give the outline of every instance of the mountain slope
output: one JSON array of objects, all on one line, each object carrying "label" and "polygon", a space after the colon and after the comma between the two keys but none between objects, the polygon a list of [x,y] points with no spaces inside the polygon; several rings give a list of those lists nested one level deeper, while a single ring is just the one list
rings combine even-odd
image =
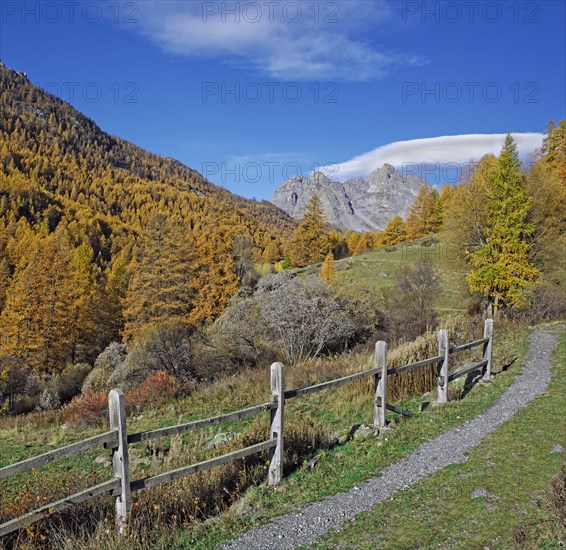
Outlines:
[{"label": "mountain slope", "polygon": [[[162,215],[179,229],[181,237],[189,242],[190,258],[170,258],[191,282],[192,298],[186,306],[188,324],[199,324],[217,317],[240,284],[236,266],[241,249],[235,243],[244,238],[247,262],[259,262],[267,246],[279,248],[295,226],[295,222],[271,203],[246,200],[212,184],[195,171],[177,161],[151,154],[128,142],[108,134],[68,104],[38,89],[23,75],[0,65],[0,283],[0,358],[13,356],[29,363],[34,353],[51,342],[72,342],[58,356],[70,361],[91,360],[111,339],[117,339],[124,323],[123,305],[130,278],[138,268],[129,261],[141,250],[138,245],[152,219]],[[53,295],[51,311],[47,302],[43,310],[26,306],[49,295]],[[53,333],[53,319],[61,311],[60,326],[68,335]],[[62,257],[50,260],[44,251],[50,249]],[[63,271],[45,274],[59,264]],[[71,331],[83,336],[69,338]]]},{"label": "mountain slope", "polygon": [[[294,223],[282,212],[266,201],[260,203],[240,197],[212,184],[194,170],[173,159],[161,157],[143,150],[133,144],[104,132],[93,122],[65,102],[37,88],[24,76],[0,64],[0,103],[2,107],[2,119],[0,126],[2,145],[2,161],[4,172],[12,159],[17,170],[28,175],[33,175],[43,188],[56,194],[66,194],[70,185],[79,192],[85,192],[91,194],[82,177],[77,178],[66,169],[68,164],[74,164],[84,174],[89,172],[89,178],[111,175],[117,183],[126,184],[129,188],[135,183],[167,184],[178,192],[192,192],[196,196],[213,197],[217,200],[231,203],[240,210],[253,214],[255,219],[279,231],[285,232],[293,229]],[[90,195],[86,201],[100,213],[118,215],[112,209],[112,205],[94,201]],[[60,172],[53,166],[58,157],[64,157],[65,162]],[[111,191],[105,188],[99,198],[107,198]]]}]

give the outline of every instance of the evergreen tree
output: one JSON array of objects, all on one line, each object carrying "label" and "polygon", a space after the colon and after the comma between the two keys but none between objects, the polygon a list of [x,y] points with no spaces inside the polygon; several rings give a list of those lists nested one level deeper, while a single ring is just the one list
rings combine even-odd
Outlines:
[{"label": "evergreen tree", "polygon": [[114,259],[111,267],[106,274],[105,294],[103,313],[104,317],[103,324],[105,331],[105,338],[110,342],[117,341],[124,327],[124,319],[122,307],[127,292],[130,275],[128,270],[128,266],[130,262],[126,254],[123,252]]},{"label": "evergreen tree", "polygon": [[555,171],[564,186],[566,186],[566,119],[563,119],[557,127],[554,122],[550,121],[546,130],[542,150],[542,158],[547,165]]},{"label": "evergreen tree", "polygon": [[37,238],[28,262],[24,265],[19,266],[7,295],[6,306],[0,318],[2,337],[0,348],[2,355],[22,358],[29,366],[48,372],[62,370],[70,357],[72,314],[72,287],[70,283],[71,248],[66,230],[59,226],[55,233],[47,237]]},{"label": "evergreen tree", "polygon": [[329,232],[327,236],[329,243],[330,249],[333,254],[334,258],[339,259],[344,257],[348,255],[349,251],[347,242],[343,234],[337,230],[334,229]]},{"label": "evergreen tree", "polygon": [[432,190],[427,183],[420,188],[417,196],[411,208],[407,221],[407,228],[408,238],[413,239],[436,232],[440,228],[441,220],[440,198],[436,190]]},{"label": "evergreen tree", "polygon": [[537,270],[531,263],[529,257],[529,244],[527,239],[532,235],[533,227],[528,221],[530,202],[526,192],[523,175],[520,171],[520,162],[516,146],[511,136],[508,135],[497,163],[497,168],[490,179],[486,206],[489,224],[486,230],[486,243],[470,253],[470,260],[473,270],[467,277],[471,290],[482,293],[493,305],[496,311],[503,306],[513,307],[521,304],[526,290],[538,274]]},{"label": "evergreen tree", "polygon": [[470,173],[466,174],[460,184],[454,188],[449,199],[444,205],[443,221],[448,247],[457,253],[465,261],[468,252],[486,244],[486,233],[489,222],[489,216],[487,206],[490,180],[497,169],[498,162],[496,157],[490,154],[481,158]]},{"label": "evergreen tree", "polygon": [[233,238],[228,228],[220,226],[216,231],[208,235],[197,235],[193,236],[194,246],[191,265],[191,281],[189,286],[192,291],[193,297],[189,319],[189,324],[196,325],[213,320],[220,315],[228,303],[230,297],[236,293],[240,285],[233,256],[230,252],[231,248],[230,242]]},{"label": "evergreen tree", "polygon": [[349,231],[346,232],[345,238],[350,256],[355,254],[362,236],[359,232]]},{"label": "evergreen tree", "polygon": [[274,241],[270,241],[267,245],[264,250],[262,256],[262,261],[272,264],[280,260],[281,254],[278,244]]},{"label": "evergreen tree", "polygon": [[566,202],[566,121],[562,120],[557,128],[551,123],[545,137],[543,150],[540,157],[530,171],[527,181],[527,190],[531,203],[530,220],[534,225],[532,256],[536,264],[541,270],[546,280],[558,285],[566,283],[566,210],[564,206]]},{"label": "evergreen tree", "polygon": [[101,307],[103,303],[103,298],[97,283],[97,274],[98,270],[94,264],[94,254],[90,245],[83,243],[72,251],[69,275],[71,320],[69,329],[70,333],[71,355],[70,359],[71,363],[90,361],[94,360],[98,354],[97,352],[102,345],[99,341],[99,337],[103,335],[105,331],[101,325],[103,320]]},{"label": "evergreen tree", "polygon": [[367,232],[362,234],[358,242],[354,251],[354,255],[360,255],[365,253],[373,249],[373,236],[371,232]]},{"label": "evergreen tree", "polygon": [[6,295],[10,285],[11,279],[11,271],[10,266],[6,257],[0,257],[0,314],[4,308],[6,300]]}]

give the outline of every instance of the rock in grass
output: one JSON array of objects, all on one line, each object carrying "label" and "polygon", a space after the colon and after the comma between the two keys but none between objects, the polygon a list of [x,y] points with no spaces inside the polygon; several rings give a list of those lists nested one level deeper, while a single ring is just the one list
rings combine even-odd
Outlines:
[{"label": "rock in grass", "polygon": [[232,440],[236,435],[235,433],[226,432],[220,432],[215,435],[213,439],[208,442],[204,445],[204,449],[209,450],[216,447],[220,446]]},{"label": "rock in grass", "polygon": [[353,438],[355,439],[366,438],[372,436],[376,436],[379,432],[379,431],[372,427],[364,425],[362,425],[358,427],[353,434]]},{"label": "rock in grass", "polygon": [[476,489],[472,492],[471,497],[472,499],[481,498],[486,498],[488,495],[488,491],[483,488],[480,488]]},{"label": "rock in grass", "polygon": [[112,463],[108,456],[104,455],[102,455],[95,458],[95,463],[100,464],[101,464],[107,467],[111,465]]},{"label": "rock in grass", "polygon": [[307,462],[307,468],[311,469],[315,468],[318,464],[320,459],[320,455],[316,455]]}]

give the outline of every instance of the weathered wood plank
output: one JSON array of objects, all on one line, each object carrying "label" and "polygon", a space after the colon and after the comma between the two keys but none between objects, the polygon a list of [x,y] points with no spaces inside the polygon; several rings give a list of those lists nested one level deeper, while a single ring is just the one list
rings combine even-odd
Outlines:
[{"label": "weathered wood plank", "polygon": [[443,356],[438,356],[429,358],[413,363],[389,369],[388,368],[387,375],[398,374],[410,370],[437,363],[445,357]]},{"label": "weathered wood plank", "polygon": [[404,415],[409,417],[414,416],[414,413],[396,406],[390,404],[386,404],[386,408],[398,414]]},{"label": "weathered wood plank", "polygon": [[456,379],[466,375],[470,373],[483,367],[487,366],[488,362],[487,360],[483,360],[483,361],[461,370],[455,372],[448,376],[448,381],[450,382]]},{"label": "weathered wood plank", "polygon": [[120,489],[120,479],[113,479],[95,486],[65,498],[51,503],[0,525],[0,537],[10,533],[20,528],[25,527],[50,514],[64,509],[75,504],[85,501],[93,497],[107,493],[114,492]]},{"label": "weathered wood plank", "polygon": [[264,403],[252,407],[235,411],[217,416],[182,424],[169,427],[161,428],[149,431],[130,434],[128,436],[128,444],[138,443],[137,442],[159,438],[183,433],[210,426],[241,419],[258,414],[265,411],[270,410],[275,406],[271,403]]},{"label": "weathered wood plank", "polygon": [[380,369],[373,368],[368,370],[357,373],[333,380],[302,388],[293,390],[287,390],[285,393],[285,398],[288,399],[336,387],[374,375],[378,374],[382,370]]},{"label": "weathered wood plank", "polygon": [[120,493],[116,495],[115,502],[115,521],[120,534],[124,534],[128,515],[131,507],[130,488],[129,463],[126,419],[125,400],[123,392],[118,389],[112,389],[109,394],[109,408],[110,428],[118,431],[118,441],[112,449],[112,462],[114,477],[120,480]]},{"label": "weathered wood plank", "polygon": [[464,344],[457,346],[449,348],[449,353],[451,354],[463,351],[479,346],[488,342],[489,338],[484,338]]},{"label": "weathered wood plank", "polygon": [[385,427],[387,422],[386,415],[387,378],[387,344],[383,341],[378,341],[375,346],[374,361],[375,368],[378,372],[375,374],[374,383],[374,427]]},{"label": "weathered wood plank", "polygon": [[484,379],[489,379],[491,376],[492,361],[493,345],[493,335],[494,323],[493,319],[486,319],[484,323],[484,338],[486,341],[483,348],[483,360],[487,362],[485,371],[484,375]]},{"label": "weathered wood plank", "polygon": [[62,447],[5,467],[0,469],[0,479],[15,475],[50,462],[59,459],[84,451],[96,446],[105,444],[112,445],[117,441],[117,431],[114,430]]},{"label": "weathered wood plank", "polygon": [[273,438],[264,442],[253,445],[224,455],[175,470],[154,476],[137,480],[131,483],[131,492],[145,489],[184,477],[201,471],[205,471],[217,466],[269,449],[277,445],[277,439]]},{"label": "weathered wood plank", "polygon": [[448,331],[445,329],[440,329],[438,333],[438,355],[440,356],[439,367],[439,372],[437,382],[437,403],[446,403],[448,399],[448,389],[449,349],[449,340]]},{"label": "weathered wood plank", "polygon": [[273,363],[271,366],[271,401],[276,407],[272,409],[271,414],[270,435],[270,439],[276,439],[277,445],[270,449],[270,463],[268,473],[268,485],[279,485],[283,475],[284,432],[284,408],[285,404],[284,389],[284,366],[280,363]]}]

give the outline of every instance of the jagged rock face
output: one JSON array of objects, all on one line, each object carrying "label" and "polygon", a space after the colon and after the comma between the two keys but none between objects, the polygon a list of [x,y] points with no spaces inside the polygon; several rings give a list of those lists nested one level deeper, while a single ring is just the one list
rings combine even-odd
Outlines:
[{"label": "jagged rock face", "polygon": [[397,215],[406,218],[420,187],[427,182],[416,176],[404,176],[387,163],[383,167],[372,172],[367,180],[361,178],[351,179],[342,183],[331,180],[320,172],[316,172],[312,177],[298,176],[291,178],[275,191],[271,202],[295,218],[301,218],[311,197],[316,194],[320,197],[329,223],[341,229],[349,229],[357,231],[381,230]]}]

